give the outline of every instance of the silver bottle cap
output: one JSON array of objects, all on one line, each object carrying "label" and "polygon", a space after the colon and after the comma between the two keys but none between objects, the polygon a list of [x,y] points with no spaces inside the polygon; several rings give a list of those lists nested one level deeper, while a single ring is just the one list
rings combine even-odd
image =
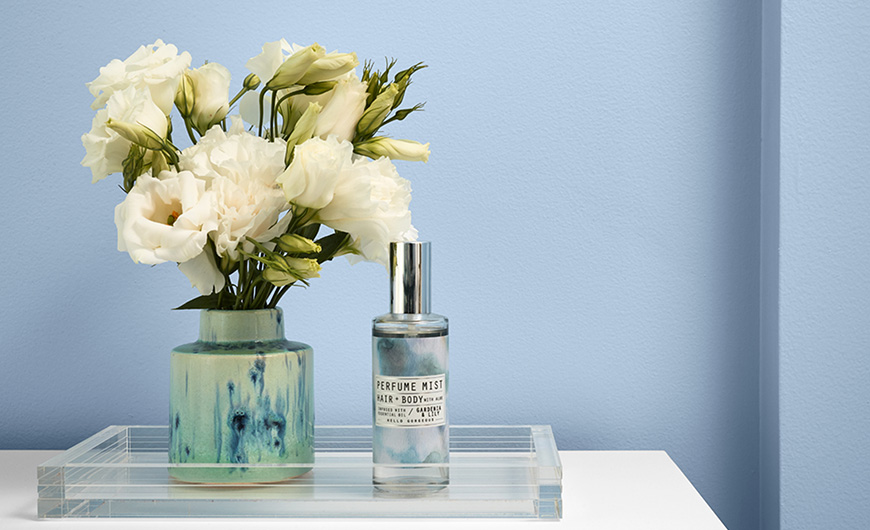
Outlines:
[{"label": "silver bottle cap", "polygon": [[430,242],[390,242],[390,253],[391,313],[418,314],[427,314],[431,312],[430,295]]}]

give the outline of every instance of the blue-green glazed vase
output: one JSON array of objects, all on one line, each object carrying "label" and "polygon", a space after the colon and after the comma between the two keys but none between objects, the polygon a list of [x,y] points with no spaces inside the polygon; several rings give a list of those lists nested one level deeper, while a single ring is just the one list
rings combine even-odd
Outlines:
[{"label": "blue-green glazed vase", "polygon": [[[201,311],[199,341],[176,347],[171,353],[169,464],[186,464],[170,467],[170,475],[177,480],[200,483],[246,483],[282,481],[308,472],[314,460],[313,351],[309,345],[285,340],[282,309],[236,311],[206,310]],[[198,464],[221,464],[213,467]]]}]

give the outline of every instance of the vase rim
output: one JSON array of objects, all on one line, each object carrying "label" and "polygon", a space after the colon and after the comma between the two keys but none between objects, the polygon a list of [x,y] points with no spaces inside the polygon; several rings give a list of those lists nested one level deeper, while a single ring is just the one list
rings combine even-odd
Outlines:
[{"label": "vase rim", "polygon": [[204,342],[218,343],[223,342],[263,341],[284,340],[284,320],[281,308],[269,308],[267,309],[239,310],[222,310],[212,309],[202,310],[200,314],[200,326],[199,341]]}]

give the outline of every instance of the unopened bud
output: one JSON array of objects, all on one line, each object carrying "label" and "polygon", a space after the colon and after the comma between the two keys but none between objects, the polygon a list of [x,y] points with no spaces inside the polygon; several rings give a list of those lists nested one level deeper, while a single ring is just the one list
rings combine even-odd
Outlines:
[{"label": "unopened bud", "polygon": [[292,258],[277,256],[268,263],[266,268],[263,273],[263,278],[277,286],[286,286],[298,281],[321,276],[320,275],[321,266],[316,259],[300,258]]},{"label": "unopened bud", "polygon": [[383,156],[395,160],[418,161],[427,162],[430,153],[429,148],[429,143],[424,144],[411,140],[394,139],[385,137],[375,137],[371,139],[360,143],[354,146],[354,152],[375,159],[379,158]]},{"label": "unopened bud", "polygon": [[256,90],[259,86],[261,82],[260,78],[254,73],[248,75],[245,79],[243,83],[244,88],[249,91]]},{"label": "unopened bud", "polygon": [[286,234],[277,239],[276,245],[285,252],[292,253],[310,254],[319,252],[322,250],[320,245],[309,239],[297,234]]},{"label": "unopened bud", "polygon": [[158,178],[160,174],[164,171],[170,170],[170,168],[165,157],[162,152],[157,151],[152,154],[151,167],[151,177]]},{"label": "unopened bud", "polygon": [[117,132],[122,137],[138,145],[149,149],[156,150],[163,149],[165,145],[164,140],[151,129],[143,125],[110,119],[106,121],[106,126]]},{"label": "unopened bud", "polygon": [[328,92],[333,89],[336,85],[338,81],[323,81],[321,82],[313,83],[308,85],[302,90],[301,94],[310,96],[321,95]]},{"label": "unopened bud", "polygon": [[189,71],[185,71],[181,77],[175,97],[175,104],[183,118],[187,118],[193,110],[194,106],[195,94],[194,85],[191,77]]},{"label": "unopened bud", "polygon": [[372,134],[377,130],[386,118],[392,109],[393,103],[398,93],[398,86],[393,83],[386,89],[380,93],[362,115],[357,125],[357,132],[364,136]]},{"label": "unopened bud", "polygon": [[286,143],[285,160],[285,165],[289,165],[292,159],[295,146],[308,140],[313,136],[318,117],[322,110],[322,105],[313,102],[308,105],[306,110],[298,120],[295,125],[292,132],[288,138]]},{"label": "unopened bud", "polygon": [[299,81],[316,60],[325,56],[325,50],[316,43],[314,43],[292,55],[279,66],[274,75],[266,84],[265,88],[269,90],[275,90],[284,89],[297,84],[301,84]]},{"label": "unopened bud", "polygon": [[355,53],[331,53],[319,59],[313,63],[299,80],[297,84],[306,85],[327,80],[334,79],[349,72],[358,66],[359,62]]}]

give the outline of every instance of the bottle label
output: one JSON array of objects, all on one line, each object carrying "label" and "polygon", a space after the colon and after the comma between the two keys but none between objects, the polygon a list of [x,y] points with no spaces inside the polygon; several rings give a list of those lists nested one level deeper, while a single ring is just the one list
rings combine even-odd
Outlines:
[{"label": "bottle label", "polygon": [[375,425],[381,427],[419,427],[440,426],[446,424],[446,374],[428,376],[400,377],[378,375],[374,376]]}]

